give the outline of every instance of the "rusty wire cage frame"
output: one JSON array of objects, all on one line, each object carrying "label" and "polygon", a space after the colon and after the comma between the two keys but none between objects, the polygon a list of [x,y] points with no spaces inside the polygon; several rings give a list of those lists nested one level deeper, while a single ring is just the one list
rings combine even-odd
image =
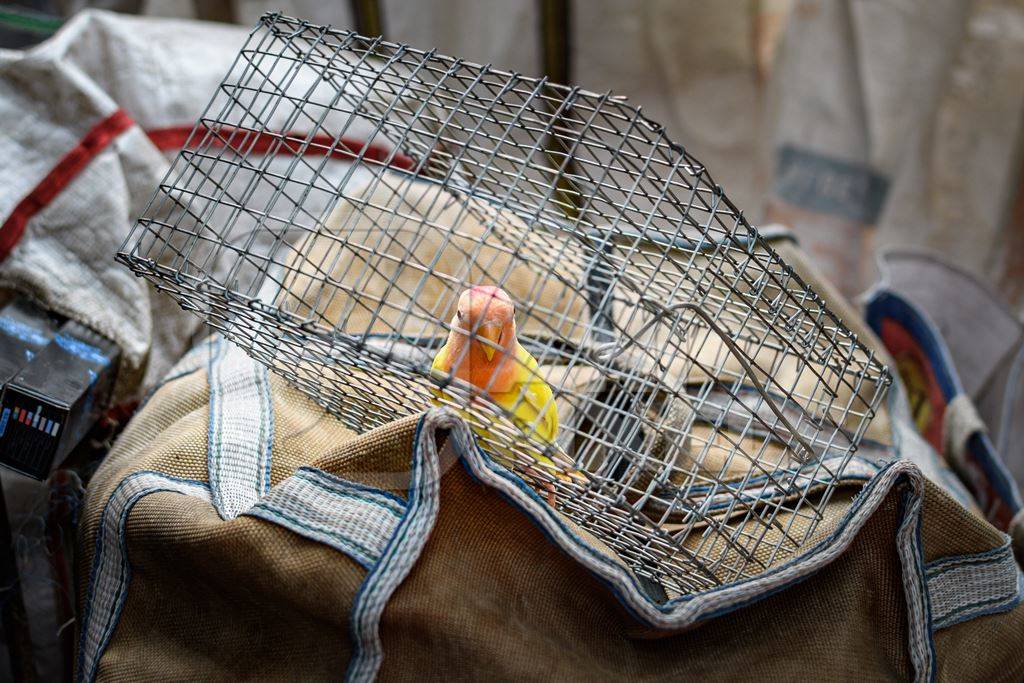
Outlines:
[{"label": "rusty wire cage frame", "polygon": [[[363,431],[440,402],[460,411],[475,426],[479,445],[554,501],[557,509],[610,547],[635,573],[674,594],[690,593],[757,573],[797,552],[811,535],[889,384],[889,373],[744,219],[702,165],[623,99],[555,84],[269,13],[252,34],[117,257],[328,409],[356,431]],[[547,443],[464,383],[430,370],[430,360],[445,341],[458,293],[483,282],[507,288],[515,300],[520,340],[553,390],[562,427],[554,443]],[[568,477],[541,465],[557,452],[571,460],[577,476]]]}]

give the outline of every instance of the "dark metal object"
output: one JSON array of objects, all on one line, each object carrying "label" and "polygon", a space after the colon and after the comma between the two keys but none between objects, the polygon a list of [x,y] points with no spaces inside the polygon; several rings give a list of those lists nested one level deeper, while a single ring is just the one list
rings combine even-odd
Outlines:
[{"label": "dark metal object", "polygon": [[0,620],[5,635],[11,670],[14,680],[30,682],[37,679],[33,656],[32,641],[23,598],[20,574],[18,569],[8,511],[1,481],[0,482]]},{"label": "dark metal object", "polygon": [[22,300],[15,300],[0,310],[0,389],[16,376],[19,371],[33,359],[36,354],[52,341],[62,321],[30,302]]},{"label": "dark metal object", "polygon": [[58,627],[58,645],[65,677],[70,679],[73,668],[74,656],[75,587],[73,579],[74,536],[77,523],[77,514],[83,492],[82,481],[76,473],[68,469],[59,469],[54,472],[49,481],[49,497],[46,521],[46,544],[52,576],[55,608]]},{"label": "dark metal object", "polygon": [[384,22],[379,0],[350,0],[350,6],[356,31],[364,35],[375,36],[382,36],[385,32]]},{"label": "dark metal object", "polygon": [[5,385],[0,403],[0,464],[37,479],[45,479],[67,456],[89,431],[106,408],[113,384],[119,350],[115,344],[75,321],[67,321],[49,343],[38,351]]}]

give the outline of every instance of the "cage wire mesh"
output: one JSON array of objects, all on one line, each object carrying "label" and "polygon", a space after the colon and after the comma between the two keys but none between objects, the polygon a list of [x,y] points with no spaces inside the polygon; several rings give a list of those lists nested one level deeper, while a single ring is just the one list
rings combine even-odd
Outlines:
[{"label": "cage wire mesh", "polygon": [[269,13],[262,17],[118,257],[351,426],[361,432],[439,403],[458,411],[470,424],[481,448],[616,553],[634,572],[673,596],[756,574],[797,552],[812,534],[889,383],[889,373],[744,219],[701,164],[626,101]]}]

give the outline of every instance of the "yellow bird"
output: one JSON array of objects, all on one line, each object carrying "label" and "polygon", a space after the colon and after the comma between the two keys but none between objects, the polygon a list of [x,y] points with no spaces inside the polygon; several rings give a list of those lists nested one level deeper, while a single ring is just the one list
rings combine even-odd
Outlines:
[{"label": "yellow bird", "polygon": [[[551,389],[540,375],[537,361],[517,340],[515,324],[515,307],[509,295],[498,286],[478,285],[465,291],[460,295],[447,342],[437,353],[432,364],[432,372],[441,379],[449,377],[463,381],[484,397],[505,410],[518,429],[544,446],[551,446],[552,458],[541,454],[539,450],[529,455],[554,476],[564,481],[586,481],[566,454],[555,443],[558,427],[558,414]],[[483,442],[485,448],[504,460],[512,459],[508,453],[494,453],[496,444],[502,443],[502,438],[467,407],[476,406],[476,396],[460,411]],[[459,403],[440,390],[435,390],[435,405],[449,405]],[[548,501],[553,504],[553,487],[547,483]]]}]

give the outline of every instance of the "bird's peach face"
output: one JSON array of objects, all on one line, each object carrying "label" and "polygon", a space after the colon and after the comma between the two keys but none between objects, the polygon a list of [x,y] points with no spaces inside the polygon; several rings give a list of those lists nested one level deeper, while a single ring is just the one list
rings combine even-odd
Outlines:
[{"label": "bird's peach face", "polygon": [[477,286],[465,291],[460,295],[456,315],[452,322],[453,327],[468,335],[475,335],[475,339],[480,340],[480,346],[488,360],[492,359],[495,351],[510,339],[514,333],[514,306],[509,296],[502,289],[491,286]]}]

